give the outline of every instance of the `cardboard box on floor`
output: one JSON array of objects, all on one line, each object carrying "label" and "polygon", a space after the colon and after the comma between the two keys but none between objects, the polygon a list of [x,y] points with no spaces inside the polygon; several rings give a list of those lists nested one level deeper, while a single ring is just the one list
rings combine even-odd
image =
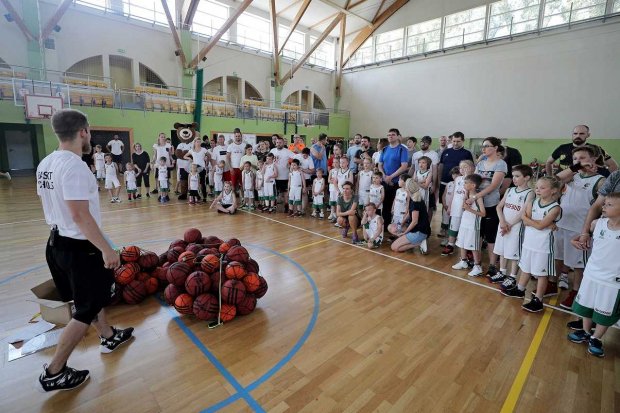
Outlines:
[{"label": "cardboard box on floor", "polygon": [[40,306],[41,317],[46,321],[56,324],[68,324],[75,312],[75,307],[72,301],[68,302],[63,302],[56,288],[54,281],[50,279],[30,289],[36,298],[29,300],[39,304]]}]

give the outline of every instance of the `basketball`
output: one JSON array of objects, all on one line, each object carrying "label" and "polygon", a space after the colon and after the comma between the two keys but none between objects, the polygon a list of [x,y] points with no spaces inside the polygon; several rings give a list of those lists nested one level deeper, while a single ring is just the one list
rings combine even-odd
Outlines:
[{"label": "basketball", "polygon": [[226,243],[231,247],[236,246],[240,246],[241,244],[239,240],[235,238],[232,238],[226,241]]},{"label": "basketball", "polygon": [[218,249],[221,254],[226,254],[231,247],[229,243],[223,242],[225,243],[220,244]]},{"label": "basketball", "polygon": [[134,279],[143,282],[147,279],[151,277],[150,276],[148,273],[144,272],[139,272],[135,275]]},{"label": "basketball", "polygon": [[246,315],[251,313],[255,308],[257,303],[257,299],[253,295],[249,294],[247,296],[236,305],[237,311],[237,315]]},{"label": "basketball", "polygon": [[151,275],[154,277],[155,277],[161,281],[167,282],[167,280],[166,276],[167,270],[161,267],[156,267],[153,271]]},{"label": "basketball", "polygon": [[258,263],[254,260],[251,258],[250,257],[246,265],[246,270],[249,272],[253,272],[258,274],[260,269]]},{"label": "basketball", "polygon": [[169,283],[173,284],[180,287],[183,287],[185,283],[187,277],[191,271],[191,268],[188,264],[180,262],[175,263],[171,264],[167,271],[166,277]]},{"label": "basketball", "polygon": [[246,248],[239,245],[230,248],[226,255],[229,261],[236,261],[244,264],[248,262],[249,258],[249,254]]},{"label": "basketball", "polygon": [[195,271],[188,276],[185,282],[185,288],[187,292],[191,295],[195,297],[208,292],[211,286],[211,280],[209,276],[205,272],[199,271]]},{"label": "basketball", "polygon": [[175,309],[181,314],[188,315],[193,313],[193,305],[194,299],[187,293],[180,294],[175,300],[174,305]]},{"label": "basketball", "polygon": [[201,255],[205,255],[210,254],[214,255],[218,257],[221,255],[218,249],[214,248],[204,248],[200,250],[198,254]]},{"label": "basketball", "polygon": [[157,291],[159,287],[159,281],[157,278],[153,277],[149,277],[143,282],[146,289],[148,295],[154,294]]},{"label": "basketball", "polygon": [[179,255],[178,262],[185,262],[189,264],[193,265],[194,261],[196,257],[195,253],[194,253],[190,251],[185,251]]},{"label": "basketball", "polygon": [[201,231],[195,228],[190,228],[185,231],[183,238],[185,242],[190,243],[195,243],[199,241],[202,241],[202,236]]},{"label": "basketball", "polygon": [[125,262],[133,262],[138,261],[138,260],[140,256],[140,248],[136,246],[126,246],[128,247],[123,247],[123,248],[120,253],[120,255],[121,259]]},{"label": "basketball", "polygon": [[138,263],[142,269],[146,271],[150,271],[157,267],[159,262],[159,258],[156,253],[151,252],[147,252],[143,254],[138,258]]},{"label": "basketball", "polygon": [[186,248],[188,243],[186,242],[182,239],[177,239],[171,243],[168,249],[171,249],[178,246],[183,248],[184,249]]},{"label": "basketball", "polygon": [[227,303],[235,305],[240,302],[245,298],[246,294],[246,290],[244,285],[241,281],[237,280],[228,280],[222,284],[222,300]]},{"label": "basketball", "polygon": [[147,290],[143,282],[137,280],[133,280],[125,286],[122,293],[124,301],[128,304],[137,304],[144,300],[147,295]]},{"label": "basketball", "polygon": [[166,252],[159,254],[158,257],[159,263],[158,261],[158,266],[162,266],[166,263],[168,262],[167,255],[167,250]]},{"label": "basketball", "polygon": [[195,253],[193,254],[198,255],[201,250],[203,250],[203,245],[201,244],[190,244],[186,247],[185,251]]},{"label": "basketball", "polygon": [[174,303],[177,297],[185,291],[183,289],[178,287],[173,284],[170,284],[165,288],[164,293],[164,298],[166,302],[170,305],[174,305]]},{"label": "basketball", "polygon": [[217,270],[216,272],[214,272],[210,275],[211,283],[211,291],[215,294],[219,294],[220,282],[220,274]]},{"label": "basketball", "polygon": [[241,263],[234,261],[228,264],[225,271],[226,276],[231,279],[241,279],[247,275],[247,273],[244,266]]},{"label": "basketball", "polygon": [[226,304],[222,304],[222,309],[221,307],[220,315],[221,321],[227,322],[233,320],[236,314],[236,307],[233,305]]},{"label": "basketball", "polygon": [[176,246],[170,249],[169,249],[167,254],[168,262],[173,263],[178,261],[180,255],[185,251],[184,247]]},{"label": "basketball", "polygon": [[122,298],[122,294],[124,287],[124,286],[118,283],[114,283],[114,292],[111,298],[109,305],[115,305],[121,302]]},{"label": "basketball", "polygon": [[217,237],[215,236],[208,236],[203,238],[202,243],[210,247],[216,248],[220,247],[219,246],[223,241]]},{"label": "basketball", "polygon": [[260,284],[260,280],[258,274],[250,272],[242,279],[242,280],[247,292],[254,292],[259,288]]},{"label": "basketball", "polygon": [[193,307],[193,312],[196,317],[201,320],[212,320],[216,319],[218,314],[219,308],[219,303],[218,298],[211,294],[202,294],[197,296],[194,300]]},{"label": "basketball", "polygon": [[122,265],[115,270],[115,281],[120,284],[125,285],[129,284],[135,277],[140,270],[138,264],[132,262]]},{"label": "basketball", "polygon": [[160,267],[162,268],[166,270],[167,270],[167,269],[171,264],[171,263],[167,261]]},{"label": "basketball", "polygon": [[219,270],[220,261],[218,257],[212,254],[208,254],[202,259],[201,263],[201,267],[205,272],[210,273],[215,272],[213,271]]},{"label": "basketball", "polygon": [[262,298],[266,293],[268,289],[268,285],[267,282],[264,277],[260,276],[259,275],[260,284],[257,290],[254,291],[254,295],[255,295],[257,299]]}]

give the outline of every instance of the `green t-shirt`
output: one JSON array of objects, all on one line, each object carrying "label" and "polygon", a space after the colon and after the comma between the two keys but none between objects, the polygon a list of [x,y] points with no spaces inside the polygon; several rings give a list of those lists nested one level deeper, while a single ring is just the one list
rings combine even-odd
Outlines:
[{"label": "green t-shirt", "polygon": [[349,201],[345,201],[342,195],[341,194],[338,198],[337,205],[341,207],[341,212],[345,212],[349,211],[352,207],[353,203],[358,203],[358,197],[357,195],[353,195],[351,199]]}]

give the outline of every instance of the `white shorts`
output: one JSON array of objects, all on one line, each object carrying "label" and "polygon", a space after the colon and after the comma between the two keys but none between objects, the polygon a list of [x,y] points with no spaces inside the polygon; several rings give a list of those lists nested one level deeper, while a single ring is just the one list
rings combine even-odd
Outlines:
[{"label": "white shorts", "polygon": [[215,180],[214,185],[214,191],[218,192],[222,192],[223,190],[223,181],[221,180]]},{"label": "white shorts", "polygon": [[137,190],[136,181],[126,181],[126,189],[129,190]]},{"label": "white shorts", "polygon": [[460,248],[473,251],[479,251],[481,246],[480,241],[480,234],[479,230],[467,228],[460,228],[458,234],[456,241],[456,245]]},{"label": "white shorts", "polygon": [[168,182],[167,180],[163,181],[165,180],[161,180],[160,179],[159,184],[160,189],[168,189]]},{"label": "white shorts", "polygon": [[[580,306],[591,309],[596,313],[613,319],[617,318],[620,289],[596,282],[596,281],[584,276],[579,290],[574,301]],[[612,325],[613,321],[607,324]]]},{"label": "white shorts", "polygon": [[458,234],[462,216],[452,216],[450,217],[449,230],[452,231]]},{"label": "white shorts", "polygon": [[333,203],[337,203],[338,198],[339,194],[338,190],[330,190],[329,193],[329,197],[330,205],[333,201]]},{"label": "white shorts", "polygon": [[96,169],[96,178],[99,179],[105,179],[105,169],[103,168],[99,168],[101,169]]},{"label": "white shorts", "polygon": [[263,195],[265,200],[275,200],[275,192],[274,187],[275,183],[273,182],[265,182],[264,184],[263,191]]},{"label": "white shorts", "polygon": [[109,189],[118,188],[120,187],[120,183],[117,176],[106,176],[105,181],[105,189]]},{"label": "white shorts", "polygon": [[578,236],[579,232],[574,232],[563,228],[559,228],[554,234],[554,239],[555,259],[563,261],[565,265],[571,268],[585,268],[590,251],[582,251],[575,248],[570,242],[572,238]]},{"label": "white shorts", "polygon": [[313,205],[316,206],[323,206],[324,200],[324,195],[322,194],[318,194],[320,195],[315,195],[313,198]]},{"label": "white shorts", "polygon": [[262,187],[261,188],[257,190],[258,194],[259,201],[260,199],[261,201],[264,197],[264,191]]},{"label": "white shorts", "polygon": [[291,187],[289,191],[289,203],[296,202],[301,202],[302,198],[301,197],[302,193],[302,189],[301,185],[296,187]]},{"label": "white shorts", "polygon": [[450,216],[445,208],[444,210],[443,208],[442,215],[442,222],[440,222],[444,225],[448,225],[450,221]]},{"label": "white shorts", "polygon": [[510,260],[519,260],[520,256],[521,234],[523,226],[521,222],[512,227],[509,233],[502,236],[498,225],[498,230],[493,252],[500,256]]},{"label": "white shorts", "polygon": [[521,252],[519,263],[519,268],[524,272],[537,277],[555,276],[555,269],[554,254],[549,252],[535,251],[523,248]]},{"label": "white shorts", "polygon": [[358,197],[359,203],[357,204],[361,207],[363,207],[369,203],[369,191],[363,191],[359,193]]},{"label": "white shorts", "polygon": [[254,191],[252,190],[244,190],[244,198],[254,199]]}]

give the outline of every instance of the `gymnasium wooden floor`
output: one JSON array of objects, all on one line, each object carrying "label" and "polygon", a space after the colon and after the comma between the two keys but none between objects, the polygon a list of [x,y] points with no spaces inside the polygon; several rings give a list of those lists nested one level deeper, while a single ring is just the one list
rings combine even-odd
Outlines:
[{"label": "gymnasium wooden floor", "polygon": [[[504,298],[488,283],[449,269],[455,259],[439,256],[439,238],[432,236],[430,255],[414,253],[392,254],[387,246],[373,252],[343,243],[334,227],[323,220],[243,213],[221,217],[203,205],[194,207],[174,201],[162,207],[153,199],[111,206],[102,192],[103,228],[116,245],[136,244],[160,253],[189,226],[196,226],[206,234],[239,238],[255,257],[269,283],[269,291],[252,314],[212,330],[191,316],[180,316],[152,296],[139,306],[121,306],[110,309],[110,319],[115,325],[136,327],[134,342],[112,354],[100,355],[97,336],[92,329],[70,359],[71,366],[91,369],[91,381],[78,390],[46,396],[33,390],[33,383],[53,353],[51,349],[8,363],[6,345],[3,341],[0,365],[0,412],[198,412],[202,411],[337,412],[378,411],[401,412],[619,412],[620,408],[620,331],[610,330],[604,342],[607,355],[603,360],[587,355],[585,346],[567,342],[565,324],[574,318],[561,310],[548,308],[543,315],[524,313],[518,300]],[[32,178],[24,177],[0,181],[0,338],[26,324],[39,308],[29,300],[31,287],[49,278],[43,254],[48,232]]]}]

